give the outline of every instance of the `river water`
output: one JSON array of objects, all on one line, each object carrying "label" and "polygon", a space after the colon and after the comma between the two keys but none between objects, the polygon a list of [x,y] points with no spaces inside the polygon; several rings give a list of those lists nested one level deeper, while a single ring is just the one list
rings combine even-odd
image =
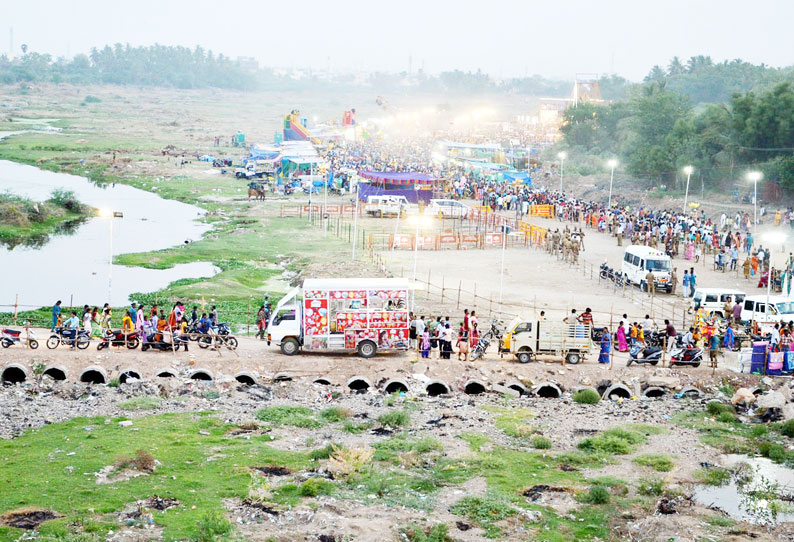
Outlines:
[{"label": "river water", "polygon": [[[131,293],[157,290],[178,279],[211,276],[219,270],[207,262],[181,264],[165,270],[157,270],[113,265],[110,272],[111,222],[113,255],[167,248],[200,238],[211,226],[197,221],[205,211],[195,206],[162,198],[152,193],[120,184],[96,185],[84,177],[48,171],[8,161],[0,161],[0,192],[7,191],[39,201],[48,199],[53,189],[61,188],[73,191],[81,202],[96,208],[123,213],[123,218],[107,218],[93,217],[76,226],[70,234],[54,235],[41,247],[19,246],[10,249],[0,245],[0,311],[7,311],[18,293],[20,306],[49,306],[60,298],[66,305],[72,298],[75,305],[87,304],[100,306],[105,302],[125,305]],[[112,291],[109,287],[109,273],[111,277]]]}]

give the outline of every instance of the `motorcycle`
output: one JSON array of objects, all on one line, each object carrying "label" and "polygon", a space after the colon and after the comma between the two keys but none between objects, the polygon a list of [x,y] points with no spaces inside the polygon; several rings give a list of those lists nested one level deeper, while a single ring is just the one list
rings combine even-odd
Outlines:
[{"label": "motorcycle", "polygon": [[122,330],[107,330],[102,337],[97,346],[97,350],[101,350],[110,346],[125,346],[129,349],[136,349],[140,342],[140,338],[137,332],[133,332],[125,334]]},{"label": "motorcycle", "polygon": [[657,365],[661,359],[663,351],[661,347],[655,346],[647,346],[643,347],[638,344],[634,344],[630,349],[629,354],[629,358],[627,362],[627,366],[631,366],[631,363]]},{"label": "motorcycle", "polygon": [[[163,351],[178,351],[182,346],[187,352],[189,340],[187,336],[177,336],[174,338],[173,333],[164,330],[163,332],[153,333],[148,336],[146,341],[142,342],[141,347],[141,351],[146,351],[151,348],[151,349]],[[160,335],[160,339],[156,340],[158,335]]]},{"label": "motorcycle", "polygon": [[501,333],[495,321],[490,322],[490,329],[484,334],[480,338],[477,344],[470,353],[470,360],[475,361],[483,356],[490,345],[492,340],[495,339],[500,342],[501,338]]},{"label": "motorcycle", "polygon": [[600,266],[599,276],[603,279],[610,279],[610,274],[611,270],[607,265],[606,263],[602,263]]},{"label": "motorcycle", "polygon": [[673,352],[670,359],[670,368],[674,365],[688,365],[694,367],[698,367],[702,361],[703,353],[702,348],[695,347],[688,345]]},{"label": "motorcycle", "polygon": [[32,330],[28,329],[26,338],[22,338],[22,332],[20,331],[9,329],[3,329],[0,338],[0,342],[3,348],[7,348],[14,344],[22,344],[26,343],[32,349],[38,349],[38,342],[35,334]]},{"label": "motorcycle", "polygon": [[209,334],[203,334],[198,337],[198,346],[203,349],[210,347],[213,343],[213,337],[218,345],[226,346],[232,350],[237,348],[238,342],[236,338],[231,334],[231,330],[229,324],[225,322],[221,322],[217,327],[213,327]]},{"label": "motorcycle", "polygon": [[75,346],[79,349],[84,349],[88,347],[90,343],[90,335],[88,331],[82,330],[73,330],[65,329],[62,327],[57,327],[52,335],[48,339],[46,344],[49,349],[55,349],[62,343],[68,346],[75,347]]}]

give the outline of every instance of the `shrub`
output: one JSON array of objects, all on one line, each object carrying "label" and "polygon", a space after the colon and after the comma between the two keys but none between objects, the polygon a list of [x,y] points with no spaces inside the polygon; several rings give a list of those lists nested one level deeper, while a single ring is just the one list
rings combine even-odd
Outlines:
[{"label": "shrub", "polygon": [[750,435],[755,438],[763,437],[763,436],[767,435],[769,431],[765,424],[759,424],[752,427],[750,431]]},{"label": "shrub", "polygon": [[598,452],[617,455],[622,455],[630,453],[635,445],[645,442],[645,437],[640,433],[626,429],[620,428],[615,428],[604,432],[594,437],[588,438],[579,442],[578,447],[583,450],[593,453]]},{"label": "shrub", "polygon": [[536,449],[550,449],[552,445],[552,441],[548,438],[540,435],[535,435],[537,436],[533,436],[530,442],[531,446]]},{"label": "shrub", "polygon": [[639,465],[650,467],[657,471],[666,472],[672,470],[674,463],[671,457],[665,454],[648,453],[640,455],[634,458],[633,462]]},{"label": "shrub", "polygon": [[334,453],[335,447],[333,444],[328,444],[327,446],[310,451],[309,457],[314,460],[327,459]]},{"label": "shrub", "polygon": [[736,423],[738,420],[736,416],[731,412],[722,412],[716,416],[717,421],[724,423]]},{"label": "shrub", "polygon": [[783,423],[780,427],[780,433],[785,436],[794,438],[794,419],[790,419]]},{"label": "shrub", "polygon": [[451,542],[453,539],[449,536],[447,524],[439,523],[427,530],[425,530],[418,526],[411,526],[404,530],[403,533],[406,539],[410,542]]},{"label": "shrub", "polygon": [[410,416],[408,412],[396,410],[382,415],[378,418],[378,422],[385,426],[394,427],[392,428],[407,426],[410,421]]},{"label": "shrub", "polygon": [[734,411],[732,406],[715,401],[707,403],[707,412],[713,416],[717,416],[723,413],[729,413],[733,415]]},{"label": "shrub", "polygon": [[704,484],[714,486],[722,486],[727,484],[730,480],[731,476],[730,472],[724,469],[711,467],[712,468],[702,468],[694,472],[695,479]]},{"label": "shrub", "polygon": [[150,453],[142,449],[136,450],[136,455],[132,458],[125,456],[118,456],[113,465],[118,469],[132,468],[141,472],[153,472],[155,467],[155,459]]},{"label": "shrub", "polygon": [[334,487],[333,483],[323,479],[314,477],[316,478],[310,478],[301,484],[299,492],[301,496],[308,497],[315,497],[319,495],[328,495],[333,491]]},{"label": "shrub", "polygon": [[219,512],[206,512],[196,524],[195,535],[190,539],[199,542],[214,542],[220,538],[228,535],[231,531],[231,526],[228,520]]},{"label": "shrub", "polygon": [[600,401],[600,397],[597,392],[591,389],[583,389],[576,392],[573,396],[573,401],[577,403],[586,404],[595,404]]},{"label": "shrub", "polygon": [[69,190],[61,189],[54,189],[51,193],[50,201],[56,205],[74,213],[81,213],[85,211],[85,206],[79,202],[74,192]]},{"label": "shrub", "polygon": [[292,406],[282,405],[260,409],[255,415],[260,421],[269,422],[274,425],[285,425],[306,428],[317,428],[323,425],[314,415],[310,408],[299,406]]},{"label": "shrub", "polygon": [[608,503],[610,499],[610,495],[607,489],[603,486],[599,485],[595,485],[590,488],[588,492],[583,496],[581,500],[586,503],[597,505],[604,504]]},{"label": "shrub", "polygon": [[340,407],[332,407],[325,409],[320,412],[320,418],[328,423],[332,423],[341,422],[346,420],[352,417],[352,413],[350,410]]},{"label": "shrub", "polygon": [[662,495],[664,488],[664,481],[660,479],[644,479],[639,481],[638,489],[638,493],[642,495],[649,496],[658,496]]}]

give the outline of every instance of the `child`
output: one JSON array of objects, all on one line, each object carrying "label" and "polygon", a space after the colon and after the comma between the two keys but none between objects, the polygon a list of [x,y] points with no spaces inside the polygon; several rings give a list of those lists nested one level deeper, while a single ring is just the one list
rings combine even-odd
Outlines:
[{"label": "child", "polygon": [[421,357],[427,359],[429,358],[430,346],[431,346],[429,329],[425,329],[422,336],[421,347]]}]

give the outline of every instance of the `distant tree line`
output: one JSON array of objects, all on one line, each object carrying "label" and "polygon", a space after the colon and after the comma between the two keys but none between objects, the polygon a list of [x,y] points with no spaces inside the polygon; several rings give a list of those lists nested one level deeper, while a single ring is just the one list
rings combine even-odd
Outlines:
[{"label": "distant tree line", "polygon": [[665,80],[648,82],[631,90],[627,98],[607,105],[583,103],[565,110],[563,117],[563,145],[571,150],[572,158],[587,166],[582,173],[594,173],[607,159],[617,157],[627,173],[646,178],[650,185],[666,184],[673,187],[680,178],[683,166],[693,165],[697,177],[714,186],[724,181],[738,179],[750,168],[763,170],[766,179],[781,181],[783,188],[794,189],[794,84],[786,82],[779,83],[769,89],[734,94],[727,103],[710,105],[695,109],[689,96],[670,89]]}]

